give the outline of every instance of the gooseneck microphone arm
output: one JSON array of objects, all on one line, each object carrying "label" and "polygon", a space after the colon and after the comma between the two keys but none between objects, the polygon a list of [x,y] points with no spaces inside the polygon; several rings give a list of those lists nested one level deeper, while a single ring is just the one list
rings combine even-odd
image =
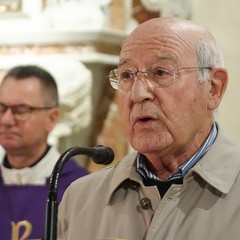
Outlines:
[{"label": "gooseneck microphone arm", "polygon": [[114,153],[112,149],[106,146],[98,145],[98,146],[91,148],[74,147],[67,150],[61,154],[58,160],[55,165],[50,178],[50,183],[48,197],[46,205],[45,226],[45,233],[44,240],[57,240],[57,222],[58,206],[57,197],[58,181],[63,167],[66,162],[72,157],[76,155],[85,155],[91,157],[95,163],[99,164],[103,164],[105,165],[109,164],[113,161],[114,157]]}]

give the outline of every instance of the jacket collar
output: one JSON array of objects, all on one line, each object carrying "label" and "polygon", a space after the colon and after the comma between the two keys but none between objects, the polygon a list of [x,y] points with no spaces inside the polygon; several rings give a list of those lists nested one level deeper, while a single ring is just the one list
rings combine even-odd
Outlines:
[{"label": "jacket collar", "polygon": [[240,146],[232,142],[229,137],[223,131],[217,124],[218,128],[218,135],[214,142],[212,146],[199,162],[191,169],[187,175],[191,174],[194,172],[196,173],[209,184],[216,189],[225,194],[229,192],[236,178],[239,173],[240,167]]},{"label": "jacket collar", "polygon": [[138,154],[138,152],[134,151],[131,152],[131,153],[127,155],[122,159],[117,164],[114,169],[112,180],[110,183],[108,195],[107,202],[109,202],[111,197],[121,184],[122,184],[127,181],[129,181],[130,182],[129,187],[137,188],[139,185],[141,181],[141,177],[136,171],[135,161]]},{"label": "jacket collar", "polygon": [[[219,125],[217,123],[218,130],[218,134],[213,144],[206,154],[202,158],[188,173],[185,177],[191,177],[193,172],[197,174],[204,180],[213,187],[219,191],[225,194],[229,192],[240,170],[240,146],[232,142],[229,137],[225,134]],[[136,171],[136,158],[138,153],[135,150],[122,159],[115,167],[112,180],[110,184],[108,195],[108,202],[113,194],[124,181],[129,180],[131,184],[130,183],[129,187],[136,187],[142,184],[142,180],[140,176]]]}]

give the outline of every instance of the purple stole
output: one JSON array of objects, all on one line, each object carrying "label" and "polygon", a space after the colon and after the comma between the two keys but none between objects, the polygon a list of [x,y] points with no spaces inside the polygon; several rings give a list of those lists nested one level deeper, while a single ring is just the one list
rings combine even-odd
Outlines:
[{"label": "purple stole", "polygon": [[[45,218],[46,204],[48,196],[49,186],[49,178],[46,183],[46,184],[42,186],[34,185],[27,185],[23,186],[15,185],[5,185],[4,186],[0,171],[0,240],[11,240],[15,235],[15,239],[20,239],[20,237],[26,236],[26,239],[43,239],[45,230]],[[60,175],[58,186],[58,203],[62,199],[62,195],[71,182],[89,173],[85,168],[80,167],[75,161],[69,160],[64,166],[62,171]]]}]

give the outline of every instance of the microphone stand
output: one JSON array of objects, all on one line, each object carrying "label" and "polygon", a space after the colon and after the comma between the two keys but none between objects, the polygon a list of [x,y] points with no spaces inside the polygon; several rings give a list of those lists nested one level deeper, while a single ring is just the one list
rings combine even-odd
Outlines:
[{"label": "microphone stand", "polygon": [[[74,147],[67,150],[63,153],[60,156],[56,164],[55,165],[50,178],[50,184],[47,202],[46,207],[45,231],[45,235],[44,240],[56,240],[57,238],[57,221],[58,207],[57,196],[58,180],[62,169],[64,164],[72,157],[79,154],[86,155],[93,158],[98,156],[97,155],[97,150],[94,148],[86,148]],[[106,164],[111,163],[113,159],[114,154],[111,159],[108,159],[108,161],[104,162],[103,161],[102,164]],[[102,163],[101,162],[96,162],[100,164]],[[99,146],[100,148],[104,146]],[[112,154],[114,153],[112,152],[110,153]]]}]

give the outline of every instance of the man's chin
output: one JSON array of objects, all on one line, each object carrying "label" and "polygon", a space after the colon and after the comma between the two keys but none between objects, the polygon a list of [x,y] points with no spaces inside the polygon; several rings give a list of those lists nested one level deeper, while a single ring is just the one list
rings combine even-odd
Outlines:
[{"label": "man's chin", "polygon": [[0,142],[0,144],[5,151],[9,151],[16,148],[16,144],[11,141],[4,141]]},{"label": "man's chin", "polygon": [[170,141],[160,141],[159,138],[160,137],[154,138],[151,136],[146,136],[146,135],[143,137],[139,137],[139,136],[134,138],[131,145],[136,151],[143,153],[153,153],[160,152],[164,150],[172,143],[171,139],[167,139]]},{"label": "man's chin", "polygon": [[133,148],[139,152],[144,153],[146,153],[151,152],[156,150],[157,146],[154,145],[156,144],[151,144],[150,142],[146,140],[147,141],[135,141],[132,145]]}]

